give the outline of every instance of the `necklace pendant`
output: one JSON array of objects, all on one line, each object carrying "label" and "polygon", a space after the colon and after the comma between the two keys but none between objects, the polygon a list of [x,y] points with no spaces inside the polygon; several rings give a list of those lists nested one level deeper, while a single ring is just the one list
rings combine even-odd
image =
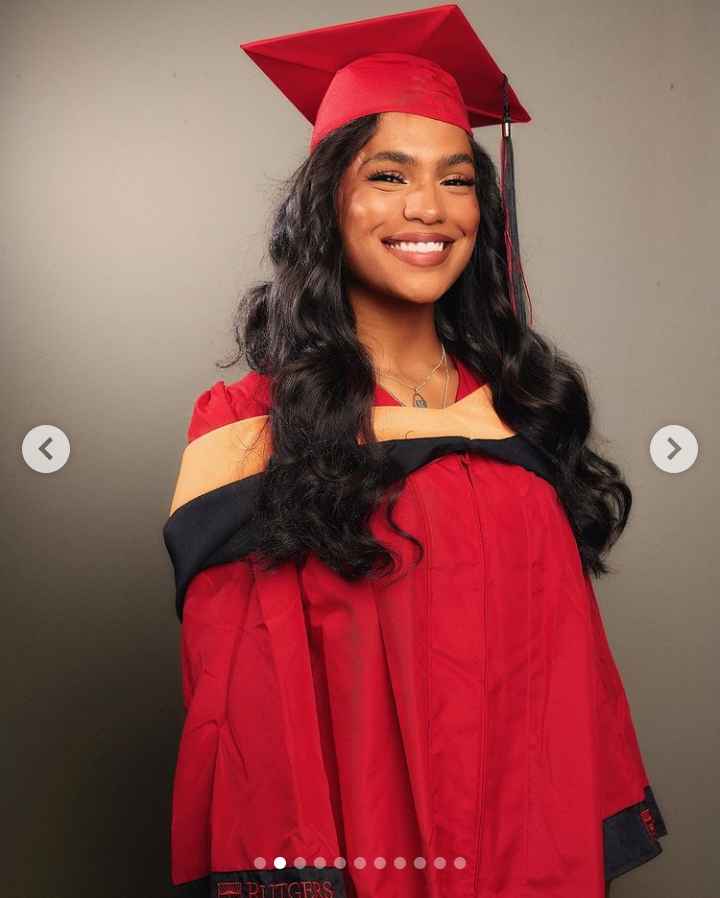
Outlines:
[{"label": "necklace pendant", "polygon": [[427,408],[427,403],[425,399],[418,393],[414,394],[414,406],[419,407]]}]

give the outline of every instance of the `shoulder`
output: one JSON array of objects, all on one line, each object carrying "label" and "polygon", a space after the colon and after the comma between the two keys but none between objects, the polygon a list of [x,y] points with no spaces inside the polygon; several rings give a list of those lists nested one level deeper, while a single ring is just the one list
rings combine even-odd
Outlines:
[{"label": "shoulder", "polygon": [[269,379],[252,371],[236,382],[227,384],[221,379],[202,392],[195,400],[187,433],[187,444],[184,449],[170,510],[171,516],[182,506],[203,495],[262,471],[267,463],[271,445],[268,426],[269,400]]},{"label": "shoulder", "polygon": [[188,443],[215,429],[236,421],[269,414],[270,405],[270,378],[252,370],[235,382],[228,384],[223,380],[219,380],[200,394],[194,402],[187,431],[187,439]]}]

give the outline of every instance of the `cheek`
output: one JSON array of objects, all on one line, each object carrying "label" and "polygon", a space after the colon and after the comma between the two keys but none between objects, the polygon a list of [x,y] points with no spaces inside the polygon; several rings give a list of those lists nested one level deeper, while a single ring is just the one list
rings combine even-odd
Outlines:
[{"label": "cheek", "polygon": [[388,219],[376,203],[367,198],[356,197],[349,200],[345,208],[342,232],[342,238],[346,260],[349,267],[358,276],[364,279],[370,278],[377,273],[378,260],[374,244],[379,243],[383,230],[383,223]]},{"label": "cheek", "polygon": [[474,204],[473,206],[462,210],[458,218],[458,222],[467,236],[468,240],[464,241],[467,245],[464,249],[464,254],[468,261],[472,254],[475,243],[476,242],[480,224],[480,211],[478,205]]},{"label": "cheek", "polygon": [[392,205],[384,195],[377,191],[357,191],[348,197],[345,207],[344,225],[347,232],[359,239],[369,235],[374,230],[382,227],[392,213]]},{"label": "cheek", "polygon": [[466,233],[469,235],[475,235],[480,225],[480,209],[476,197],[473,201],[465,205],[461,208],[457,210],[458,220]]}]

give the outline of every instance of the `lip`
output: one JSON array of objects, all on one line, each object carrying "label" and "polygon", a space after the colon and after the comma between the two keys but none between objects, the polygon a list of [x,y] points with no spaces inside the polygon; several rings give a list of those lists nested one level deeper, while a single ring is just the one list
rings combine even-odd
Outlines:
[{"label": "lip", "polygon": [[383,242],[391,240],[394,241],[420,242],[438,242],[451,243],[456,239],[449,235],[439,232],[403,232],[389,236],[383,238]]},{"label": "lip", "polygon": [[[454,239],[445,234],[435,233],[406,233],[383,238],[382,243],[389,252],[403,262],[419,267],[432,267],[443,263],[450,253]],[[414,242],[442,242],[446,244],[442,251],[432,252],[408,252],[390,244],[388,240]]]}]

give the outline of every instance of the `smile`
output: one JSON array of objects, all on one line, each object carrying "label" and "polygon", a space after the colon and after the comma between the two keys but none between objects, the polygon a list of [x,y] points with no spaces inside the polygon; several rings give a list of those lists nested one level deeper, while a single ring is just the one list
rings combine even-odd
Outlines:
[{"label": "smile", "polygon": [[453,242],[436,242],[383,241],[384,246],[396,257],[409,264],[422,267],[434,266],[445,261],[449,254]]}]

